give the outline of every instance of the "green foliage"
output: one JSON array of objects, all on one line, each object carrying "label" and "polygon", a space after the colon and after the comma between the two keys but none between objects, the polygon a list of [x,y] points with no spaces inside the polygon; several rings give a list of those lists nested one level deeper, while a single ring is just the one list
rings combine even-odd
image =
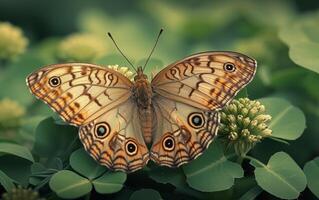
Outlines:
[{"label": "green foliage", "polygon": [[61,170],[54,174],[50,180],[50,188],[59,196],[63,198],[77,198],[87,194],[94,188],[97,193],[103,194],[114,193],[121,190],[126,179],[126,174],[121,172],[112,172],[106,171],[106,168],[102,166],[97,163],[81,148],[73,152],[70,157],[70,164],[72,168],[75,172],[68,170]]},{"label": "green foliage", "polygon": [[159,200],[163,200],[163,199],[157,191],[152,189],[142,189],[137,191],[132,194],[129,200],[142,200],[146,199],[144,200],[150,199]]},{"label": "green foliage", "polygon": [[287,199],[296,199],[305,188],[307,183],[306,177],[301,169],[289,155],[283,152],[278,152],[271,157],[267,165],[265,165],[254,159],[251,160],[251,164],[255,167],[255,175],[258,185],[266,191],[280,198]]},{"label": "green foliage", "polygon": [[59,196],[63,198],[72,199],[80,197],[90,192],[92,188],[92,186],[89,180],[71,171],[67,170],[62,170],[54,174],[50,180],[50,188]]},{"label": "green foliage", "polygon": [[[251,199],[268,197],[289,199],[294,198],[319,198],[319,187],[318,158],[309,160],[318,154],[319,94],[318,90],[319,80],[319,62],[318,17],[319,3],[315,2],[311,4],[306,1],[255,1],[251,0],[229,1],[203,1],[199,5],[187,0],[182,3],[178,1],[150,1],[99,3],[95,0],[79,3],[72,0],[68,3],[46,2],[47,8],[43,9],[36,1],[31,0],[27,4],[8,4],[4,1],[0,3],[0,17],[6,19],[7,7],[14,19],[9,19],[0,24],[0,194],[15,190],[31,194],[38,191],[36,198],[44,197],[48,199],[71,198],[104,199]],[[238,94],[235,101],[231,102],[222,110],[221,125],[218,135],[207,150],[195,160],[181,167],[174,169],[156,166],[151,162],[142,170],[129,174],[109,171],[106,167],[98,164],[86,153],[78,138],[78,129],[65,123],[44,104],[31,96],[24,81],[28,74],[42,66],[63,62],[88,62],[111,67],[131,77],[133,70],[106,36],[106,32],[111,32],[118,45],[135,66],[143,66],[160,28],[164,28],[164,32],[146,68],[149,79],[165,66],[193,53],[210,50],[224,50],[237,51],[248,55],[258,60],[258,69],[254,80]],[[29,23],[29,13],[38,17],[36,23]],[[27,15],[20,10],[30,10]],[[240,98],[247,98],[245,102],[240,102]],[[11,22],[16,22],[19,26],[13,26]],[[307,180],[309,190],[305,190]],[[25,49],[29,40],[29,49]],[[304,166],[303,172],[299,166]]]},{"label": "green foliage", "polygon": [[20,145],[8,143],[0,143],[0,156],[6,154],[11,154],[16,156],[30,161],[30,162],[34,162],[33,156],[32,155],[30,151],[25,147]]},{"label": "green foliage", "polygon": [[260,102],[267,108],[267,112],[272,118],[268,127],[272,130],[272,137],[279,138],[287,140],[294,140],[300,137],[306,127],[306,121],[305,117],[303,113],[299,108],[294,106],[284,99],[278,98],[269,97],[267,98],[260,99]]},{"label": "green foliage", "polygon": [[100,165],[95,161],[86,153],[84,149],[83,150],[82,148],[75,151],[71,154],[70,160],[70,164],[73,169],[82,175],[91,180],[95,179],[106,171],[106,168]]},{"label": "green foliage", "polygon": [[227,157],[224,155],[222,147],[219,143],[216,142],[209,147],[204,154],[194,161],[188,164],[183,167],[188,185],[195,189],[200,191],[207,192],[219,191],[228,189],[233,186],[235,178],[241,178],[244,174],[243,170],[239,164],[228,161]]},{"label": "green foliage", "polygon": [[[293,23],[283,27],[280,33],[280,37],[289,47],[289,55],[292,60],[297,64],[308,69],[313,71],[319,73],[319,39],[318,41],[319,28],[317,25],[319,18],[319,12],[311,13],[304,16],[297,20]],[[290,34],[293,32],[295,34]]]},{"label": "green foliage", "polygon": [[13,189],[14,187],[15,189],[15,186],[13,182],[10,177],[8,177],[5,173],[0,170],[0,183],[4,188],[7,191],[9,191]]},{"label": "green foliage", "polygon": [[126,179],[126,174],[121,172],[107,172],[100,177],[96,179],[92,182],[96,191],[99,193],[104,194],[114,193],[119,191],[121,190]]},{"label": "green foliage", "polygon": [[318,180],[319,174],[319,157],[318,157],[314,159],[306,163],[306,164],[304,167],[304,173],[305,173],[307,178],[308,184],[309,189],[315,194],[318,199],[319,197],[319,178]]}]

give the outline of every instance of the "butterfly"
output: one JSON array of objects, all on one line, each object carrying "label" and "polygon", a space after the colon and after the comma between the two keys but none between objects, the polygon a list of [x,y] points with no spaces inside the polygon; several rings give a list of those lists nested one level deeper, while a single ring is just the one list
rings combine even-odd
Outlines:
[{"label": "butterfly", "polygon": [[195,159],[204,152],[217,134],[219,122],[219,110],[225,106],[240,90],[252,80],[256,71],[257,64],[255,60],[245,55],[234,52],[212,51],[191,55],[164,68],[150,81],[141,66],[137,68],[135,77],[132,81],[116,70],[92,64],[82,63],[70,63],[49,65],[34,72],[27,77],[27,84],[32,94],[46,103],[59,114],[62,119],[72,125],[79,127],[79,137],[85,149],[96,161],[112,170],[121,171],[128,173],[143,168],[151,160],[160,165],[171,167],[178,167]]}]

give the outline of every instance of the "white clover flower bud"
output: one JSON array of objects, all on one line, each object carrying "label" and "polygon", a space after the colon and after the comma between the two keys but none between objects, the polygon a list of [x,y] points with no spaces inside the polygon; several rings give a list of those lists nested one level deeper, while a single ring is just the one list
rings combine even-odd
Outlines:
[{"label": "white clover flower bud", "polygon": [[230,123],[236,123],[236,119],[234,115],[228,115],[227,118]]},{"label": "white clover flower bud", "polygon": [[21,54],[25,52],[28,43],[28,39],[24,36],[22,30],[19,28],[9,23],[5,22],[0,22],[0,59],[3,60],[10,60],[14,59]]},{"label": "white clover flower bud", "polygon": [[133,79],[133,75],[134,73],[130,71],[128,67],[119,67],[119,65],[108,65],[107,67],[114,70],[119,72],[125,76],[129,79],[131,80]]},{"label": "white clover flower bud", "polygon": [[254,120],[251,121],[250,126],[253,127],[257,127],[258,121],[254,119]]},{"label": "white clover flower bud", "polygon": [[255,107],[253,107],[249,112],[250,117],[251,116],[255,116],[258,112],[258,109]]},{"label": "white clover flower bud", "polygon": [[228,143],[234,147],[236,153],[241,156],[246,154],[256,143],[261,141],[265,137],[271,136],[272,131],[268,128],[268,124],[271,119],[271,116],[265,113],[265,106],[258,101],[253,101],[246,98],[241,98],[238,100],[234,100],[227,106],[221,111],[221,124],[218,135],[227,143]]},{"label": "white clover flower bud", "polygon": [[265,137],[271,136],[272,134],[272,130],[268,129],[266,129],[262,131],[262,135]]},{"label": "white clover flower bud", "polygon": [[0,128],[5,128],[3,129],[10,128],[14,128],[19,126],[21,121],[22,116],[25,114],[25,108],[21,106],[21,105],[14,101],[9,99],[4,99],[0,101]]},{"label": "white clover flower bud", "polygon": [[247,117],[243,119],[243,125],[245,128],[249,126],[250,122],[251,122],[249,117]]},{"label": "white clover flower bud", "polygon": [[107,48],[100,38],[94,35],[88,34],[84,34],[78,33],[80,34],[74,34],[69,36],[63,40],[61,42],[58,47],[57,52],[57,56],[60,60],[70,62],[91,62],[98,58],[102,56],[107,52]]},{"label": "white clover flower bud", "polygon": [[236,140],[238,138],[238,134],[236,132],[232,131],[231,131],[228,137],[229,137],[230,140]]},{"label": "white clover flower bud", "polygon": [[243,129],[241,133],[242,136],[246,137],[250,135],[250,131],[247,129]]},{"label": "white clover flower bud", "polygon": [[122,72],[120,73],[124,74],[129,71],[128,67],[120,67],[119,72]]}]

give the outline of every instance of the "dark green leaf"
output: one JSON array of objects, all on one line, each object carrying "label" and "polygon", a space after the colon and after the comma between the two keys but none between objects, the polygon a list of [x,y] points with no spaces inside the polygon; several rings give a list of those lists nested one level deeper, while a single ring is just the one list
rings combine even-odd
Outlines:
[{"label": "dark green leaf", "polygon": [[70,164],[73,169],[82,175],[86,177],[91,180],[94,179],[102,174],[106,171],[106,167],[99,164],[92,158],[89,155],[83,148],[81,148],[72,153],[70,159]]},{"label": "dark green leaf", "polygon": [[162,200],[162,198],[160,194],[155,190],[151,189],[142,189],[140,190],[139,190],[135,192],[131,195],[130,200],[150,200],[148,199],[157,200]]},{"label": "dark green leaf", "polygon": [[31,172],[30,167],[32,163],[30,161],[20,157],[18,157],[14,155],[7,154],[0,157],[0,170],[1,170],[6,174],[13,180],[20,185],[25,186],[27,186],[29,179],[30,174]]},{"label": "dark green leaf", "polygon": [[59,125],[55,124],[53,118],[48,118],[42,121],[41,121],[36,130],[35,137],[36,139],[33,150],[39,155],[44,157],[67,156],[77,147],[77,128],[72,126],[64,125]]},{"label": "dark green leaf", "polygon": [[258,186],[256,186],[252,188],[248,191],[242,196],[238,199],[241,200],[255,200],[257,197],[258,196],[262,193],[263,190]]},{"label": "dark green leaf", "polygon": [[10,177],[7,176],[4,172],[0,170],[0,185],[2,185],[7,192],[13,190],[11,189],[15,188],[15,184],[14,186],[13,182]]},{"label": "dark green leaf", "polygon": [[174,169],[166,167],[158,167],[156,168],[151,170],[149,173],[150,178],[151,178],[157,182],[165,184],[168,183],[173,185],[178,188],[184,186],[186,177],[185,176],[180,168],[176,169]]}]

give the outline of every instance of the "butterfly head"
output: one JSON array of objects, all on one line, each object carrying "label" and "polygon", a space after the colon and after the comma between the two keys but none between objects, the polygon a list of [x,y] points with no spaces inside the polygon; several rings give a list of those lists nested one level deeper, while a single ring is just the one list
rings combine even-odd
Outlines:
[{"label": "butterfly head", "polygon": [[135,82],[139,80],[147,80],[148,79],[147,75],[144,74],[144,70],[143,70],[142,66],[139,66],[137,69],[137,73],[135,77],[134,76],[134,80]]}]

